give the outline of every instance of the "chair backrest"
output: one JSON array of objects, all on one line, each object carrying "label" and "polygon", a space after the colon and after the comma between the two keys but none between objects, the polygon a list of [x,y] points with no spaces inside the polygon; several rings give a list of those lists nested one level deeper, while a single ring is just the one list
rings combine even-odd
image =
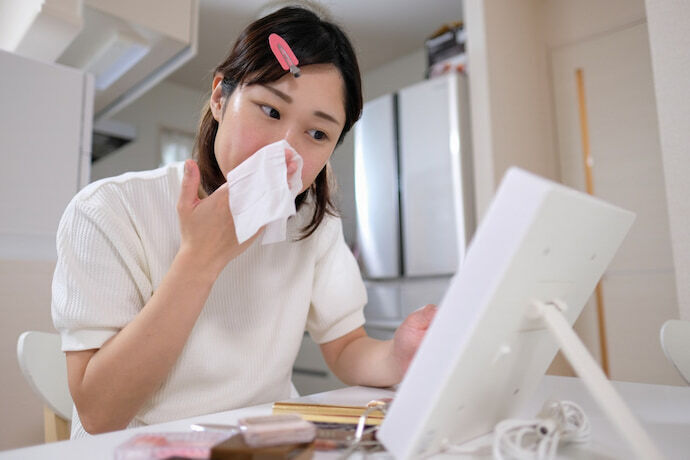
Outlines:
[{"label": "chair backrest", "polygon": [[690,321],[676,320],[668,320],[662,326],[660,335],[661,345],[666,356],[683,377],[686,383],[690,384]]},{"label": "chair backrest", "polygon": [[72,400],[68,385],[65,353],[61,351],[61,340],[59,334],[34,331],[28,331],[21,334],[18,340],[17,347],[18,360],[22,373],[33,390],[49,408],[65,420],[71,420],[72,414]]}]

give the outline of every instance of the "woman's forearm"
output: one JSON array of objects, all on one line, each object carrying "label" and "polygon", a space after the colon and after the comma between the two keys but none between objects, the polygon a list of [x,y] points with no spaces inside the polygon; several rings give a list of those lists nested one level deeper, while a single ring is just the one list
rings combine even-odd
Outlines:
[{"label": "woman's forearm", "polygon": [[330,367],[338,377],[346,383],[373,386],[389,386],[397,384],[401,381],[420,345],[438,309],[435,305],[429,304],[409,314],[396,331],[392,340],[386,341],[380,341],[368,337],[363,326],[331,342],[321,345],[321,350]]},{"label": "woman's forearm", "polygon": [[394,385],[400,382],[404,374],[393,356],[393,340],[383,341],[374,339],[365,335],[352,341],[343,349],[332,367],[335,374],[344,382],[350,385],[361,385],[383,387]]},{"label": "woman's forearm", "polygon": [[[97,351],[80,367],[69,369],[71,374],[75,371],[77,375],[70,375],[70,388],[83,425],[87,432],[96,433],[125,428],[147,400],[149,400],[165,379],[179,356],[206,301],[218,273],[200,264],[192,254],[181,251],[177,255],[157,290],[136,317]],[[70,368],[70,359],[68,355],[68,368]]]}]

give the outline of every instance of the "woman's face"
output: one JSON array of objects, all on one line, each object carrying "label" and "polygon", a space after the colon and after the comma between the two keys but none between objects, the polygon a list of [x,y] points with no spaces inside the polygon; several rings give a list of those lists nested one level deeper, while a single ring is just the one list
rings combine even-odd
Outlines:
[{"label": "woman's face", "polygon": [[219,124],[214,146],[216,159],[224,176],[259,149],[284,138],[303,158],[302,182],[304,191],[311,185],[332,154],[345,123],[343,80],[337,68],[330,64],[316,64],[300,68],[301,76],[297,79],[289,73],[275,82],[237,87],[226,101],[221,98],[221,76],[214,79],[210,104],[213,115]]}]

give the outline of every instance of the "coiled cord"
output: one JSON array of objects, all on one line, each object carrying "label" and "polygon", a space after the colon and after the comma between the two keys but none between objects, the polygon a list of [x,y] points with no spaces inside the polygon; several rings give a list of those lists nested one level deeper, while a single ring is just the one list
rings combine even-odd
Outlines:
[{"label": "coiled cord", "polygon": [[535,420],[524,420],[508,419],[497,424],[494,430],[493,447],[492,452],[495,460],[554,460],[559,442],[582,443],[589,441],[591,433],[590,423],[584,411],[575,403],[571,401],[547,401]]}]

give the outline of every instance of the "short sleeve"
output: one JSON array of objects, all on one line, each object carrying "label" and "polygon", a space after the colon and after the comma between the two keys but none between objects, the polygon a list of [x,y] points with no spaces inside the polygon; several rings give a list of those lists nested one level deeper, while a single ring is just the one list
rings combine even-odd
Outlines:
[{"label": "short sleeve", "polygon": [[365,287],[356,260],[345,242],[340,219],[327,216],[321,224],[325,226],[320,233],[318,248],[319,254],[316,262],[310,310],[307,319],[307,330],[316,343],[325,343],[336,339],[363,325],[365,321],[363,312],[367,299]]},{"label": "short sleeve", "polygon": [[128,217],[121,199],[109,199],[106,193],[87,202],[74,198],[64,212],[57,231],[57,262],[52,285],[52,314],[54,325],[61,335],[63,352],[99,348],[135,317],[151,296],[152,288],[147,271],[143,248],[132,222]]}]

